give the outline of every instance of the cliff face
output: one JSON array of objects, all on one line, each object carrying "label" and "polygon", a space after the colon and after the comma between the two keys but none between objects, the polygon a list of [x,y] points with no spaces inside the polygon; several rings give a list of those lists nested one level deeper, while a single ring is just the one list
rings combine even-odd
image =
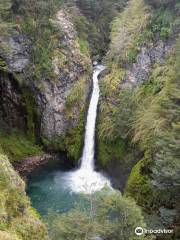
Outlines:
[{"label": "cliff face", "polygon": [[154,42],[153,46],[143,46],[138,54],[136,58],[136,60],[132,65],[128,66],[127,65],[127,70],[125,78],[123,80],[122,86],[123,88],[132,86],[132,87],[145,83],[149,78],[149,74],[154,65],[163,63],[164,59],[171,53],[174,43],[174,40],[162,42],[164,41],[160,40],[156,42]]},{"label": "cliff face", "polygon": [[[4,3],[7,11],[6,18],[10,18],[9,23],[3,19],[1,26],[5,30],[0,39],[1,44],[0,51],[0,55],[1,63],[0,67],[1,75],[1,122],[8,128],[12,128],[20,129],[34,139],[40,139],[45,145],[54,150],[60,150],[67,151],[70,157],[77,160],[81,151],[84,122],[82,118],[86,111],[86,101],[88,97],[90,89],[90,77],[91,63],[88,53],[82,54],[78,40],[78,36],[72,21],[70,13],[65,8],[58,11],[53,9],[50,15],[46,16],[45,23],[41,23],[42,20],[38,14],[36,17],[30,14],[31,7],[28,3],[16,2],[16,13],[13,12],[11,3],[8,4]],[[36,26],[32,21],[36,21]]]},{"label": "cliff face", "polygon": [[[63,34],[60,38],[52,54],[52,61],[54,73],[56,77],[53,79],[42,80],[37,84],[41,86],[38,96],[38,102],[42,109],[42,121],[41,128],[43,136],[48,139],[52,139],[66,133],[68,128],[76,127],[78,120],[79,112],[77,108],[74,116],[74,124],[69,122],[66,113],[66,101],[71,94],[80,95],[76,97],[82,98],[82,103],[81,101],[82,108],[85,103],[86,99],[88,95],[88,91],[90,84],[89,72],[90,68],[90,60],[85,56],[81,54],[77,40],[77,34],[71,21],[66,11],[60,10],[52,21],[53,26],[63,32]],[[78,81],[82,83],[82,79],[84,79],[84,92],[78,92],[72,93]],[[62,50],[60,45],[64,45]]]}]

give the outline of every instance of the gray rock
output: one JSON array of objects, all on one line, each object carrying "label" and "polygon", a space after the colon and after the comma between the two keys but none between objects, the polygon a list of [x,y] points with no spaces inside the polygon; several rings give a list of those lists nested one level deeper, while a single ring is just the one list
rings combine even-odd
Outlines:
[{"label": "gray rock", "polygon": [[175,217],[176,217],[177,213],[178,212],[174,209],[170,209],[163,207],[162,207],[158,210],[160,211],[160,215],[162,220],[165,225],[172,225],[173,222]]},{"label": "gray rock", "polygon": [[136,86],[148,80],[148,77],[151,69],[155,63],[162,63],[164,60],[166,55],[168,54],[172,47],[172,43],[165,43],[161,41],[157,41],[156,46],[148,47],[142,47],[141,51],[138,55],[136,59],[136,62],[131,66],[127,68],[127,73],[125,78],[121,87],[125,88],[126,87],[131,87]]},{"label": "gray rock", "polygon": [[0,37],[0,55],[5,61],[8,67],[9,72],[14,73],[12,72],[17,72],[19,73],[23,71],[28,64],[30,60],[30,51],[31,47],[30,46],[30,42],[27,37],[26,35],[22,34],[15,30],[11,30],[8,34],[2,35]]},{"label": "gray rock", "polygon": [[[91,65],[90,59],[88,59],[84,56],[82,56],[78,47],[77,42],[77,34],[69,16],[67,12],[61,9],[56,15],[55,19],[51,21],[52,23],[63,35],[59,40],[62,45],[63,43],[63,50],[58,48],[58,45],[54,50],[56,53],[53,60],[54,72],[56,75],[55,79],[44,79],[40,82],[41,88],[37,96],[39,105],[42,110],[41,129],[41,133],[46,139],[52,140],[56,137],[66,134],[68,128],[72,128],[77,126],[79,117],[79,109],[72,109],[73,115],[72,121],[70,123],[67,119],[66,112],[66,100],[68,96],[71,92],[74,86],[80,79],[82,75],[87,74],[86,65]],[[65,57],[68,61],[65,66],[59,66],[59,58],[57,57],[58,53],[56,52],[61,52]],[[89,93],[89,82],[86,89],[84,89],[86,97]],[[85,102],[82,102],[82,105],[85,105]]]}]

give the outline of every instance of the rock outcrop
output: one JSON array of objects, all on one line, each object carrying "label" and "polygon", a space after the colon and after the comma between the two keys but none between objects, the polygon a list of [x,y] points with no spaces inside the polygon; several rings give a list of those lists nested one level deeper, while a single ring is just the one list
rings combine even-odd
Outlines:
[{"label": "rock outcrop", "polygon": [[[16,25],[5,31],[0,37],[0,81],[0,90],[1,94],[0,109],[0,117],[1,122],[8,123],[8,126],[22,130],[25,132],[30,131],[39,138],[43,139],[44,143],[53,145],[54,140],[58,138],[65,138],[69,133],[70,129],[74,128],[76,130],[80,121],[80,114],[86,113],[86,101],[89,95],[91,82],[90,79],[91,62],[89,56],[81,53],[79,44],[77,38],[77,33],[71,19],[70,15],[67,10],[61,8],[49,21],[56,34],[52,40],[53,49],[49,58],[52,69],[52,73],[37,80],[35,74],[36,64],[32,59],[33,40],[31,35],[20,31]],[[68,98],[78,98],[78,104],[75,100],[70,105],[72,115],[67,108],[67,104]],[[66,150],[63,142],[63,149],[60,150]],[[38,126],[32,128],[33,125],[37,125],[38,121]],[[71,135],[72,139],[77,137]],[[69,146],[69,143],[64,144]]]},{"label": "rock outcrop", "polygon": [[21,176],[27,176],[40,166],[44,165],[56,158],[56,156],[54,155],[48,154],[45,154],[36,156],[28,157],[20,161],[13,164],[14,168],[18,171]]},{"label": "rock outcrop", "polygon": [[121,85],[123,88],[128,87],[134,87],[143,83],[147,81],[149,76],[149,74],[154,64],[162,63],[167,55],[172,51],[173,45],[172,41],[167,42],[159,41],[157,42],[157,43],[150,47],[142,47],[140,52],[137,56],[135,63],[131,66],[127,68],[126,76]]},{"label": "rock outcrop", "polygon": [[[53,60],[54,74],[57,76],[53,79],[42,80],[41,82],[42,90],[39,91],[38,98],[38,102],[42,111],[42,116],[41,129],[42,135],[46,138],[50,140],[53,138],[66,133],[68,127],[70,127],[65,112],[66,105],[65,107],[66,100],[70,94],[77,81],[86,75],[87,81],[84,91],[86,96],[88,96],[87,88],[91,84],[88,81],[88,71],[87,66],[90,67],[90,63],[89,59],[81,54],[76,40],[77,34],[67,12],[61,10],[56,14],[56,18],[52,20],[52,24],[58,29],[64,33],[60,38],[56,48],[54,49],[53,56]],[[63,49],[60,48],[59,45],[63,45]],[[85,105],[85,102],[80,103]],[[76,94],[81,94],[77,92]]]},{"label": "rock outcrop", "polygon": [[8,72],[13,73],[19,73],[23,72],[23,71],[30,61],[30,50],[31,48],[30,41],[26,35],[19,32],[15,29],[10,29],[10,30],[5,33],[6,34],[1,34],[0,39],[0,58],[6,62],[6,64]]}]

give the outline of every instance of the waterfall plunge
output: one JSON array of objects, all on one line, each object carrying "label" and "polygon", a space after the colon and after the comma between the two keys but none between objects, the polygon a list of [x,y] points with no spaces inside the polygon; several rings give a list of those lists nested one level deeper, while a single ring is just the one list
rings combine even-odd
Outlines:
[{"label": "waterfall plunge", "polygon": [[95,133],[96,121],[97,109],[99,97],[99,93],[98,76],[105,68],[104,66],[97,66],[93,74],[93,90],[89,107],[87,118],[85,135],[84,144],[83,154],[81,160],[81,165],[80,169],[82,169],[92,171],[94,170],[94,163],[95,143]]},{"label": "waterfall plunge", "polygon": [[110,187],[110,181],[104,176],[100,173],[95,171],[94,168],[95,143],[95,133],[96,121],[97,109],[99,97],[99,90],[98,77],[101,72],[105,69],[105,67],[101,65],[97,65],[94,70],[93,77],[93,90],[90,102],[87,118],[85,134],[84,145],[83,153],[81,159],[81,164],[79,169],[73,172],[70,172],[69,184],[73,192],[77,192],[92,193],[96,191],[101,190],[103,187],[108,186]]}]

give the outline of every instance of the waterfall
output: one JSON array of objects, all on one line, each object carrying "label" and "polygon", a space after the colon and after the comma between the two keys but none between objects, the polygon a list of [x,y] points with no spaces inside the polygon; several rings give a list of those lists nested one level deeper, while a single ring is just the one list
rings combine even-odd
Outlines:
[{"label": "waterfall", "polygon": [[93,89],[89,107],[87,117],[86,127],[85,131],[84,146],[83,152],[82,154],[80,167],[79,169],[75,171],[70,173],[69,182],[72,191],[77,192],[91,193],[102,189],[103,187],[108,186],[110,187],[110,182],[102,173],[94,171],[94,165],[95,157],[94,159],[95,151],[95,131],[96,123],[97,109],[99,97],[99,90],[98,77],[101,72],[105,69],[105,67],[101,65],[97,65],[94,70],[93,75]]},{"label": "waterfall", "polygon": [[101,65],[99,65],[94,69],[93,78],[93,90],[90,102],[87,118],[85,134],[84,145],[83,154],[81,160],[81,169],[87,169],[91,171],[94,170],[94,163],[95,143],[95,131],[96,121],[97,109],[99,97],[99,92],[98,77],[101,72],[105,69],[105,67]]}]

